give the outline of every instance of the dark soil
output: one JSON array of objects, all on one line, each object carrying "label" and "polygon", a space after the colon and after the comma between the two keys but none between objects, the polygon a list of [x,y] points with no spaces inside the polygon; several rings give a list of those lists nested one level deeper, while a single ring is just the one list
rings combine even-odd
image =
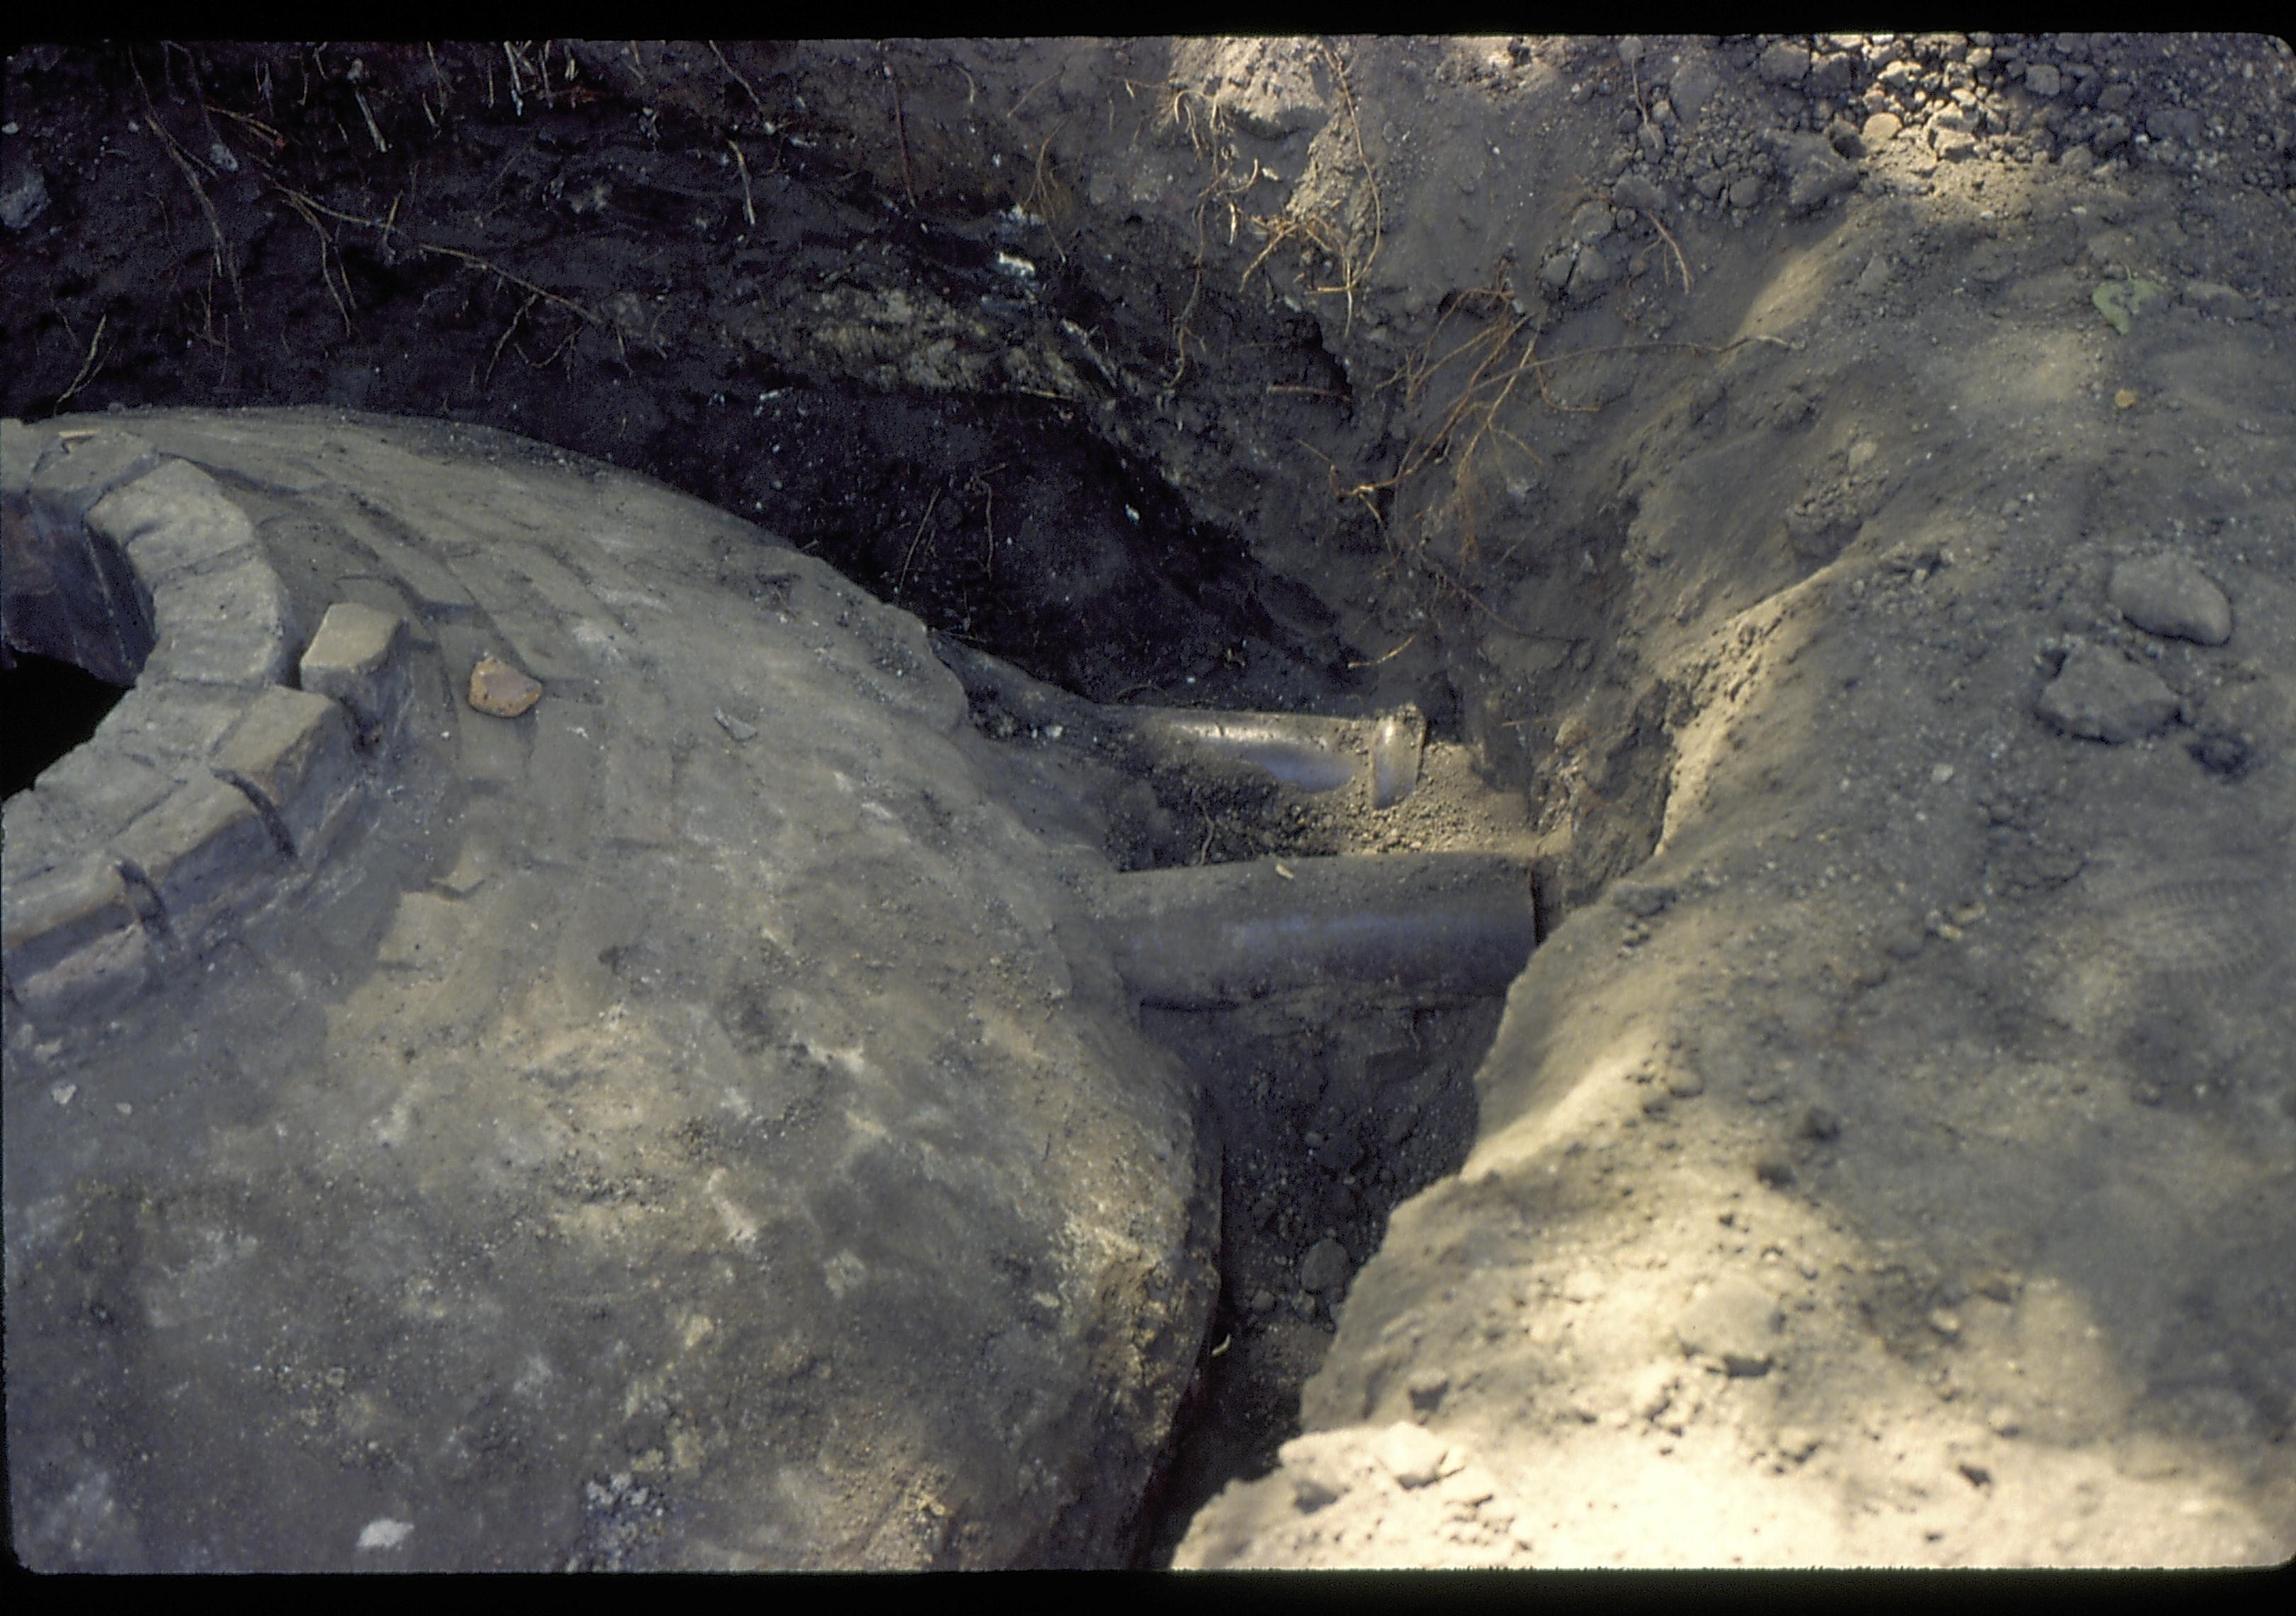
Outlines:
[{"label": "dark soil", "polygon": [[[806,136],[807,119],[772,48],[734,47],[750,85],[775,98],[768,115],[724,71],[711,86],[673,77],[656,98],[591,51],[537,54],[519,99],[499,45],[137,46],[94,53],[34,47],[9,59],[8,108],[51,198],[46,217],[7,239],[6,412],[25,418],[133,405],[325,405],[488,422],[649,473],[778,531],[929,622],[1088,696],[1247,707],[1321,705],[1353,687],[1349,649],[1330,630],[1278,622],[1238,537],[1193,521],[1173,490],[1065,402],[1020,389],[888,392],[791,365],[761,317],[786,288],[918,286],[1010,323],[1101,324],[1113,291],[991,210],[996,197],[933,193],[900,205]],[[1008,242],[1046,258],[1025,282],[994,267]]]}]

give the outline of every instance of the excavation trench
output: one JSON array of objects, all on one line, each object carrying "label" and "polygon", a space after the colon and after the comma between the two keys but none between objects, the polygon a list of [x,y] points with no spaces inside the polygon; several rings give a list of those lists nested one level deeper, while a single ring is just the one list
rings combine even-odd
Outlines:
[{"label": "excavation trench", "polygon": [[[1667,758],[1663,693],[1595,706],[1570,742],[1605,814],[1583,837],[1581,796],[1542,778],[1500,717],[1533,677],[1559,700],[1608,655],[1600,609],[1605,515],[1570,582],[1589,614],[1563,635],[1501,636],[1521,667],[1482,655],[1493,610],[1431,556],[1401,551],[1377,514],[1399,498],[1346,499],[1301,445],[1300,430],[1373,441],[1390,471],[1417,452],[1367,429],[1384,404],[1348,380],[1328,345],[1339,309],[1207,275],[1201,234],[1106,210],[1037,214],[998,168],[945,162],[920,197],[890,150],[832,161],[808,140],[748,128],[696,80],[623,130],[624,95],[457,125],[461,165],[516,176],[489,204],[580,247],[583,213],[614,198],[659,208],[721,180],[722,148],[744,141],[755,226],[724,251],[655,220],[612,294],[546,298],[457,257],[397,249],[339,209],[306,229],[327,172],[392,179],[402,160],[339,150],[311,172],[250,169],[232,193],[232,229],[277,234],[206,374],[162,342],[147,357],[143,403],[322,403],[487,423],[652,474],[786,537],[932,629],[934,650],[966,686],[972,725],[1009,753],[1016,798],[1050,824],[1073,815],[1062,769],[1098,771],[1104,853],[1119,872],[1102,905],[1146,1027],[1195,1071],[1221,1161],[1220,1291],[1173,1447],[1157,1470],[1138,1554],[1159,1564],[1214,1490],[1272,1465],[1356,1270],[1376,1251],[1392,1208],[1457,1169],[1476,1133],[1475,1070],[1497,1024],[1505,988],[1535,939],[1655,841]],[[62,522],[10,511],[10,688],[53,661],[116,686],[138,665],[130,613],[92,607],[129,597],[92,550],[76,571],[20,568],[18,550]],[[777,611],[791,585],[771,553],[727,548],[716,581],[734,610]],[[93,719],[44,743],[10,725],[11,789],[59,761]],[[280,67],[254,51],[209,63],[211,98]],[[93,70],[114,94],[135,94],[127,58]],[[181,123],[199,103],[185,86],[159,99]]]},{"label": "excavation trench", "polygon": [[[2054,35],[23,46],[8,54],[0,230],[10,279],[0,406],[60,455],[7,528],[9,1455],[19,1549],[57,1568],[2265,1563],[2286,1557],[2289,1340],[2288,682],[2286,49],[2253,37]],[[67,828],[59,805],[119,822],[110,861],[59,871],[26,927],[17,886]],[[518,649],[546,694],[515,720],[463,701],[472,664]],[[137,991],[53,1018],[63,958]],[[194,507],[211,521],[186,566],[150,524]],[[147,603],[80,526],[151,562]],[[234,666],[183,679],[184,628]]]}]

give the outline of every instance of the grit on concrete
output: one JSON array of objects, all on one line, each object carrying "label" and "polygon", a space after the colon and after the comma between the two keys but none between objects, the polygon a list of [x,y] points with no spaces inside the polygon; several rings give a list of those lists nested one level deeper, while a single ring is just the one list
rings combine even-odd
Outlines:
[{"label": "grit on concrete", "polygon": [[[1089,697],[1362,714],[1412,701],[1538,839],[1545,939],[1509,998],[1442,1170],[1388,1174],[1379,1076],[1408,1064],[1405,1026],[1298,1054],[1269,1089],[1333,1102],[1229,1105],[1228,1161],[1277,1161],[1258,1250],[1217,1304],[1205,1382],[1257,1366],[1242,1440],[1168,1495],[1160,1549],[1174,1565],[2265,1563],[2295,1549],[2296,1005],[2296,63],[2258,37],[2070,35],[1595,40],[1123,41],[16,52],[7,64],[5,412],[30,418],[117,404],[327,403],[488,422],[658,475],[829,557],[865,589]],[[1164,802],[1138,820],[1197,857],[1239,856],[1218,815]],[[1243,1073],[1282,1066],[1279,1013],[1230,1041]],[[12,1240],[20,1065],[9,1047]],[[1296,1437],[1267,1405],[1303,1376]],[[1337,1191],[1375,1185],[1401,1201],[1349,1210]]]}]

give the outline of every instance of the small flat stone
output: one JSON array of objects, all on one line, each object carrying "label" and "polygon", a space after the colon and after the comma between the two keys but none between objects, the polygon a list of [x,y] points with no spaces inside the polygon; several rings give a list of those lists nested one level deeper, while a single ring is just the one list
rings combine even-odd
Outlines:
[{"label": "small flat stone", "polygon": [[2083,644],[2068,655],[2057,677],[2042,691],[2034,709],[2039,717],[2064,734],[2118,744],[2153,734],[2169,722],[2178,709],[2177,698],[2160,678],[2118,651]]},{"label": "small flat stone", "polygon": [[482,657],[472,669],[468,694],[469,704],[482,714],[514,719],[532,709],[543,694],[543,685],[523,672],[495,657]]},{"label": "small flat stone", "polygon": [[1606,258],[1595,248],[1589,246],[1581,249],[1572,270],[1569,283],[1570,294],[1577,298],[1587,298],[1611,279],[1611,271]]},{"label": "small flat stone", "polygon": [[1781,41],[1764,51],[1758,62],[1758,71],[1764,81],[1774,84],[1797,83],[1809,71],[1812,57],[1808,48]]},{"label": "small flat stone", "polygon": [[1651,918],[1669,906],[1677,896],[1677,889],[1670,885],[1621,883],[1611,889],[1611,900],[1614,906],[1639,918]]},{"label": "small flat stone", "polygon": [[1856,187],[1859,175],[1855,166],[1822,144],[1805,151],[1794,163],[1788,190],[1788,206],[1792,212],[1815,211],[1834,197]]},{"label": "small flat stone", "polygon": [[2181,555],[2163,553],[2120,562],[2114,568],[2108,588],[2108,598],[2130,621],[2153,634],[2190,640],[2206,645],[2220,645],[2229,640],[2234,624],[2228,597],[2192,562]]},{"label": "small flat stone", "polygon": [[1335,1291],[1344,1284],[1352,1270],[1352,1263],[1344,1247],[1337,1240],[1326,1238],[1316,1241],[1309,1249],[1300,1264],[1300,1283],[1304,1290],[1319,1293]]}]

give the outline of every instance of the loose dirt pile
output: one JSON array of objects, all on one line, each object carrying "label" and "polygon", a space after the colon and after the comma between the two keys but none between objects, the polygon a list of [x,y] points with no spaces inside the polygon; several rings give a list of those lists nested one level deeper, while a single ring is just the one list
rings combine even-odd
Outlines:
[{"label": "loose dirt pile", "polygon": [[[2296,1176],[2296,947],[2295,63],[2256,37],[1951,36],[1703,39],[22,48],[9,58],[0,190],[10,415],[145,405],[318,403],[488,422],[652,473],[786,536],[936,628],[1091,699],[1365,714],[1409,702],[1521,816],[1474,823],[1538,844],[1545,937],[1485,1054],[1474,1014],[1320,1036],[1274,1006],[1230,1029],[1169,1028],[1270,1079],[1228,1106],[1228,1281],[1204,1382],[1216,1432],[1173,1470],[1160,1554],[1180,1564],[2249,1562],[2291,1553]],[[1160,833],[1215,842],[1227,823],[1206,803]]]}]

